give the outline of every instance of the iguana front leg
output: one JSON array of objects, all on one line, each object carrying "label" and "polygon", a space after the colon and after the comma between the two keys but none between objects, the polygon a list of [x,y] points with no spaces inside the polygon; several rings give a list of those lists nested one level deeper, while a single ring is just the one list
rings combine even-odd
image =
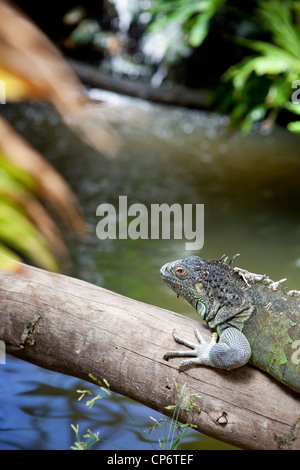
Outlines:
[{"label": "iguana front leg", "polygon": [[186,359],[180,363],[179,370],[182,371],[187,368],[194,365],[207,365],[212,367],[230,370],[241,366],[249,361],[251,353],[251,347],[245,335],[239,330],[232,327],[227,327],[221,334],[218,341],[218,334],[213,332],[211,340],[208,344],[203,338],[199,330],[195,329],[195,335],[200,344],[194,343],[182,338],[173,329],[173,336],[176,342],[184,345],[193,350],[189,351],[169,351],[164,355],[164,359],[168,360],[169,358],[178,357],[190,357],[193,359]]}]

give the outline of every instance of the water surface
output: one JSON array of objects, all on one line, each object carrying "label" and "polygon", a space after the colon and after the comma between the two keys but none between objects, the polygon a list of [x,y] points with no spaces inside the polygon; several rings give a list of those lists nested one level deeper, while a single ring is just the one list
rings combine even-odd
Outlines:
[{"label": "water surface", "polygon": [[[161,281],[158,268],[165,262],[194,254],[208,259],[241,253],[236,264],[253,272],[268,274],[274,280],[288,277],[287,288],[296,289],[300,287],[300,245],[299,182],[300,166],[299,137],[277,127],[269,134],[261,134],[257,129],[247,136],[228,130],[228,118],[207,113],[151,104],[140,100],[92,90],[91,95],[105,99],[123,120],[117,126],[125,144],[122,153],[117,160],[108,160],[80,142],[49,107],[34,103],[7,105],[2,108],[4,114],[20,133],[48,158],[70,183],[77,195],[88,223],[88,235],[78,240],[66,233],[74,265],[64,269],[66,273],[136,299],[196,318],[195,312],[186,304],[176,298]],[[76,379],[45,370],[8,356],[7,365],[0,365],[0,449],[69,449],[75,439],[70,423],[79,424],[83,434],[87,428],[100,432],[101,438],[109,442],[97,444],[97,448],[113,449],[115,445],[130,449],[149,448],[140,431],[124,410],[124,406],[145,429],[153,424],[149,416],[162,417],[158,413],[124,398],[100,400],[92,411],[77,401],[76,389],[93,387]],[[199,252],[186,252],[184,240],[99,240],[96,235],[96,209],[100,203],[111,203],[117,207],[119,195],[127,195],[129,204],[139,202],[149,207],[154,203],[205,204],[205,235],[203,249]],[[221,448],[222,444],[192,431],[185,442],[185,448]],[[157,447],[158,435],[153,435]]]}]

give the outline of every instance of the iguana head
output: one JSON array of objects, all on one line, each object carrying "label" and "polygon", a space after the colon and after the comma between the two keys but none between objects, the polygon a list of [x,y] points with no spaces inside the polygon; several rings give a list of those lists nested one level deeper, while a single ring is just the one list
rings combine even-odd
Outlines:
[{"label": "iguana head", "polygon": [[246,285],[241,278],[233,269],[230,264],[228,264],[222,260],[218,261],[217,260],[209,261],[196,256],[191,256],[185,259],[178,260],[165,264],[160,271],[163,280],[181,297],[187,300],[196,310],[202,319],[214,326],[232,317],[241,310],[242,305],[244,302],[244,292]]}]

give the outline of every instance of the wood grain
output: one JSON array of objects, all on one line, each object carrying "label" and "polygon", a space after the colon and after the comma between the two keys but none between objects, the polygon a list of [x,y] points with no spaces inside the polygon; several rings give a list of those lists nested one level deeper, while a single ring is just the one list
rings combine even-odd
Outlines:
[{"label": "wood grain", "polygon": [[[133,399],[165,414],[173,414],[164,407],[177,403],[179,397],[175,384],[180,388],[186,383],[185,392],[190,396],[194,393],[200,394],[200,398],[192,398],[202,411],[193,410],[191,423],[197,426],[197,430],[207,435],[242,448],[253,449],[300,449],[300,395],[290,390],[266,374],[248,365],[232,371],[225,371],[202,367],[193,368],[183,373],[178,372],[179,359],[164,360],[163,355],[168,350],[184,348],[173,341],[172,332],[174,328],[185,338],[194,340],[194,329],[202,325],[196,321],[175,313],[131,299],[83,281],[20,264],[19,273],[0,272],[0,339],[5,342],[7,352],[43,367],[90,381],[89,373],[108,381],[112,390]],[[188,412],[184,401],[179,420],[186,423]],[[209,338],[210,332],[202,326],[204,338]]]}]

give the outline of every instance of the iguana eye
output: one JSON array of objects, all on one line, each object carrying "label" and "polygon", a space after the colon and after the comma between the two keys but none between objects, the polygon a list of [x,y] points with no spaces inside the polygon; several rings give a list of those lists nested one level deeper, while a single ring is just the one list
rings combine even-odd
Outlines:
[{"label": "iguana eye", "polygon": [[175,275],[176,273],[177,277],[182,278],[186,277],[187,273],[187,272],[186,268],[182,266],[178,266],[175,270]]}]

